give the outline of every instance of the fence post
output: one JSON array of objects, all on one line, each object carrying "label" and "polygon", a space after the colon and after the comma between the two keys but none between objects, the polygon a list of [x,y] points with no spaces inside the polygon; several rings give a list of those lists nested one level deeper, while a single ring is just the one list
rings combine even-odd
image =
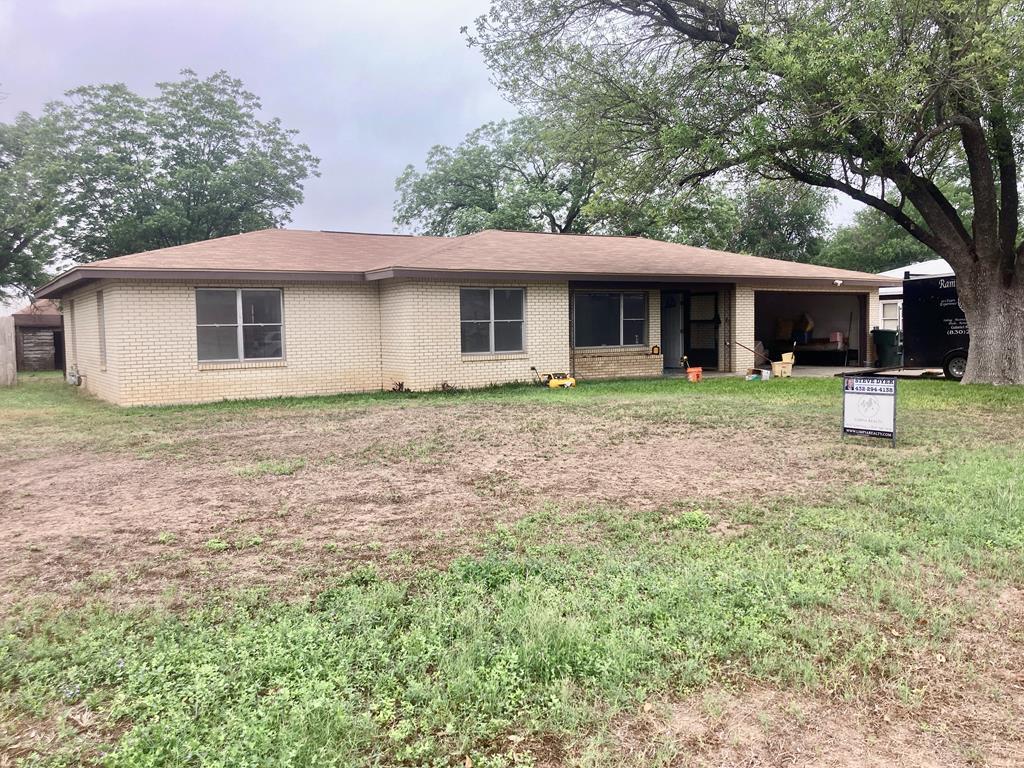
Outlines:
[{"label": "fence post", "polygon": [[7,386],[14,386],[16,382],[16,363],[15,340],[14,318],[10,316],[0,317],[0,387]]}]

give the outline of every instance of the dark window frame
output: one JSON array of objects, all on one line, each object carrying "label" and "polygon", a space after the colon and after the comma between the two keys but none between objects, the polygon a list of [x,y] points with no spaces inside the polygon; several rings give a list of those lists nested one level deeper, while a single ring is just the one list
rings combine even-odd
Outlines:
[{"label": "dark window frame", "polygon": [[[510,286],[498,286],[494,287],[480,286],[460,286],[459,291],[460,319],[460,351],[462,355],[472,356],[477,355],[492,355],[519,354],[526,352],[526,291],[524,287]],[[465,291],[488,291],[488,320],[466,320],[462,318],[462,296]],[[518,319],[495,319],[495,291],[504,291],[517,292],[520,296],[520,310]],[[495,327],[496,323],[518,323],[520,327],[520,345],[518,349],[495,350]],[[464,347],[464,327],[469,324],[488,324],[488,350],[466,351]]]},{"label": "dark window frame", "polygon": [[[574,348],[589,349],[640,348],[646,346],[649,338],[649,301],[648,292],[643,290],[614,290],[587,289],[573,291],[573,308],[572,339]],[[577,341],[577,330],[579,318],[577,304],[577,298],[581,295],[614,295],[618,297],[619,316],[618,331],[618,344],[580,345]],[[640,320],[643,324],[642,341],[634,343],[625,343],[624,334],[624,328],[627,321],[635,322]],[[643,304],[642,317],[626,317],[625,312],[626,296],[641,297]]]},{"label": "dark window frame", "polygon": [[[285,322],[283,288],[269,287],[235,288],[229,287],[205,286],[195,288],[197,348],[197,359],[200,364],[213,363],[284,361],[286,356],[284,328]],[[233,327],[236,332],[236,356],[225,358],[203,358],[199,356],[199,346],[198,335],[200,327]],[[199,297],[201,293],[210,291],[235,292],[235,323],[199,323]],[[278,297],[280,321],[276,323],[245,323],[243,311],[243,295],[248,292],[276,292]],[[246,357],[244,331],[246,327],[275,327],[279,328],[281,352],[279,356],[272,357]]]}]

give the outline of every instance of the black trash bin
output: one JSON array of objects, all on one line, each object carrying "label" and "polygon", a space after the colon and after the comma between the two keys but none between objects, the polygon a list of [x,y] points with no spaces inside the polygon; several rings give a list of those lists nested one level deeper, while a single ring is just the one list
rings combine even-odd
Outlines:
[{"label": "black trash bin", "polygon": [[887,368],[900,366],[899,341],[899,331],[875,328],[871,331],[877,356],[877,366]]}]

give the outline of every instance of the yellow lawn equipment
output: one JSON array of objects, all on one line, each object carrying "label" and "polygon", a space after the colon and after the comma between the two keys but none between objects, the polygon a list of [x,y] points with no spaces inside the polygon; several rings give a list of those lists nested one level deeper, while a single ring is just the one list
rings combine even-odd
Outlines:
[{"label": "yellow lawn equipment", "polygon": [[541,386],[545,386],[552,389],[576,387],[576,379],[563,372],[557,372],[539,373],[536,368],[531,366],[531,371],[533,372],[536,383]]}]

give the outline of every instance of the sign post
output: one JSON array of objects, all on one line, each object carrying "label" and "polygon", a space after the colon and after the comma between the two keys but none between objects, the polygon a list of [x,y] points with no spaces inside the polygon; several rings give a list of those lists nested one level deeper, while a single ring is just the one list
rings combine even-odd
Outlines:
[{"label": "sign post", "polygon": [[843,376],[843,408],[842,435],[856,435],[889,439],[894,447],[896,443],[896,404],[897,382],[896,377],[874,376]]}]

